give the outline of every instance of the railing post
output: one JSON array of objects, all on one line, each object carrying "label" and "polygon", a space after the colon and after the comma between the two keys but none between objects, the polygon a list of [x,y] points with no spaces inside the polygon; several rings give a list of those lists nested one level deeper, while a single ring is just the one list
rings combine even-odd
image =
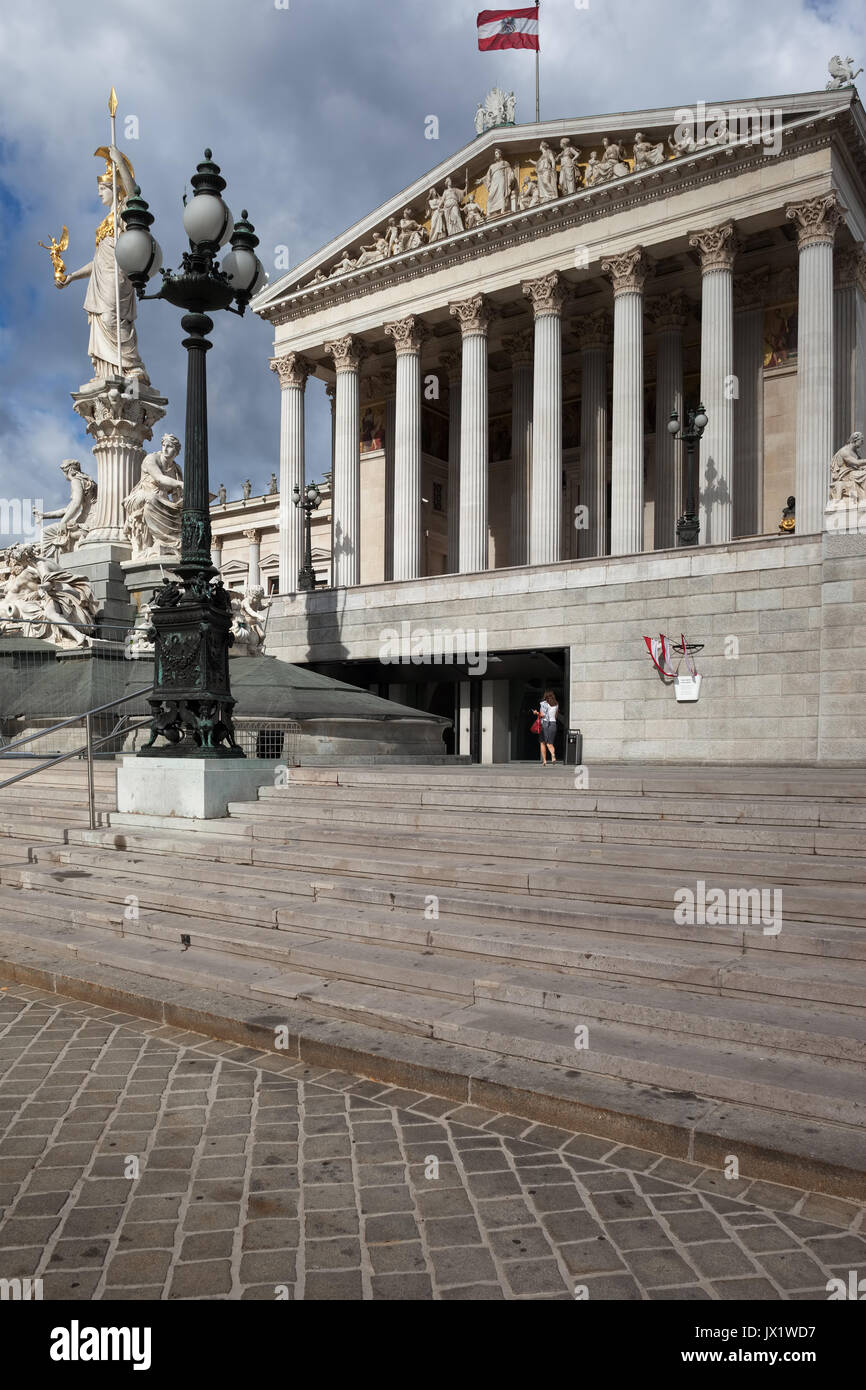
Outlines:
[{"label": "railing post", "polygon": [[89,827],[92,831],[96,828],[95,811],[94,776],[91,714],[88,712],[85,717],[88,796],[89,818]]}]

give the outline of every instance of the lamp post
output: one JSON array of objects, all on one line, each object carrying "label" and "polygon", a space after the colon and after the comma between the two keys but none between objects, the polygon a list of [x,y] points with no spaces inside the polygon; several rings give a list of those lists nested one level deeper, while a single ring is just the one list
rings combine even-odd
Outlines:
[{"label": "lamp post", "polygon": [[[163,284],[155,295],[144,294],[148,280],[161,266],[162,254],[149,229],[154,219],[137,186],[124,211],[125,231],[117,238],[116,257],[142,299],[164,299],[186,311],[181,320],[188,357],[184,482],[180,563],[174,568],[179,580],[171,580],[153,597],[152,616],[155,664],[150,741],[138,755],[207,758],[244,757],[233,731],[228,654],[232,639],[230,598],[211,559],[206,378],[206,354],[212,345],[207,337],[215,325],[208,313],[222,309],[242,315],[250,299],[267,278],[255,252],[258,240],[245,212],[232,228],[232,215],[220,196],[226,185],[208,149],[191,180],[195,195],[184,205],[183,222],[191,250],[183,254],[181,272],[162,269]],[[216,254],[230,240],[231,249],[218,266]]]},{"label": "lamp post", "polygon": [[293,491],[293,500],[296,507],[303,507],[305,519],[305,565],[298,573],[298,590],[304,592],[315,591],[316,581],[312,560],[311,515],[321,504],[321,494],[317,484],[308,484],[302,496],[299,485],[295,484]]},{"label": "lamp post", "polygon": [[696,409],[687,410],[687,422],[681,429],[676,408],[672,411],[667,427],[671,435],[685,443],[687,451],[687,499],[685,513],[676,521],[677,546],[692,546],[698,543],[700,523],[696,508],[696,475],[698,446],[709,419],[702,404]]}]

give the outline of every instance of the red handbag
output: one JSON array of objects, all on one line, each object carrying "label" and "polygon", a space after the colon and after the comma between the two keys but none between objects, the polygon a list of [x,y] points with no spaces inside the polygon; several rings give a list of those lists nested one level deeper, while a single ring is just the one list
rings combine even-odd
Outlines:
[{"label": "red handbag", "polygon": [[541,730],[541,721],[540,716],[537,716],[534,721],[530,728],[530,732],[534,734],[540,734]]}]

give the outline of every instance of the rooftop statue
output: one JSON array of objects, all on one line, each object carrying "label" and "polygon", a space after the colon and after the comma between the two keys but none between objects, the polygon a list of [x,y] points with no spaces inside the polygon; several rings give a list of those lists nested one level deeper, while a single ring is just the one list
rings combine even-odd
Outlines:
[{"label": "rooftop statue", "polygon": [[851,56],[843,60],[839,55],[833,55],[828,64],[828,70],[831,80],[827,82],[825,90],[830,91],[853,85],[856,78],[863,70],[862,66],[854,72],[854,60]]}]

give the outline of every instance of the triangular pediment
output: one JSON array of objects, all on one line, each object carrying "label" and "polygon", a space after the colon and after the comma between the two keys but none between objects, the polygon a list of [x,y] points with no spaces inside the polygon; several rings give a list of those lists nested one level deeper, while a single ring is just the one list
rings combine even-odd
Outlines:
[{"label": "triangular pediment", "polygon": [[546,220],[587,199],[604,199],[643,187],[646,181],[680,180],[685,171],[735,152],[742,156],[763,155],[762,144],[783,146],[819,122],[830,122],[842,115],[854,116],[861,149],[866,158],[866,122],[854,87],[839,90],[622,112],[522,125],[503,125],[488,130],[377,208],[259,294],[251,307],[268,318],[286,301],[309,298],[313,302],[345,285],[384,278],[396,268],[445,254],[452,248],[497,237],[515,220]]}]

